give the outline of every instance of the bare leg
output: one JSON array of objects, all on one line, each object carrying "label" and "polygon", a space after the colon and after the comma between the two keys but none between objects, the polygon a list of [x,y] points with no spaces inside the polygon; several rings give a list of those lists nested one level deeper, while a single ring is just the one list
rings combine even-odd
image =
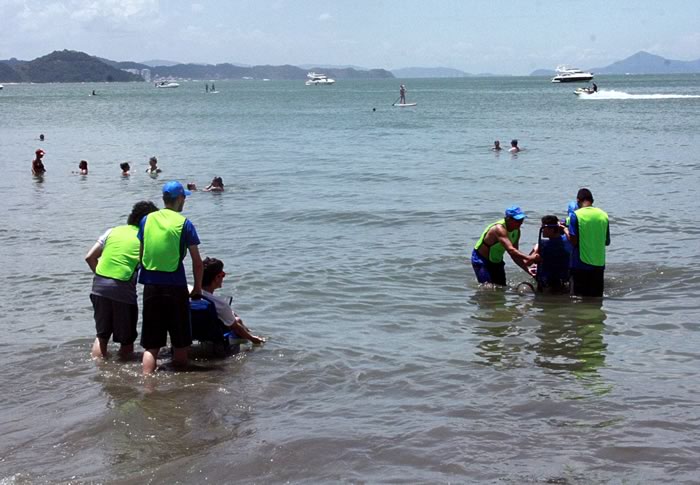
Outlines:
[{"label": "bare leg", "polygon": [[147,349],[144,351],[142,363],[143,374],[146,375],[151,374],[156,371],[157,363],[157,359],[160,348],[154,349]]},{"label": "bare leg", "polygon": [[172,361],[175,366],[182,367],[186,366],[188,362],[188,355],[190,347],[186,347],[178,348],[173,348],[173,356]]},{"label": "bare leg", "polygon": [[96,338],[92,347],[91,356],[94,359],[100,358],[104,358],[108,357],[107,348],[108,340],[104,339]]}]

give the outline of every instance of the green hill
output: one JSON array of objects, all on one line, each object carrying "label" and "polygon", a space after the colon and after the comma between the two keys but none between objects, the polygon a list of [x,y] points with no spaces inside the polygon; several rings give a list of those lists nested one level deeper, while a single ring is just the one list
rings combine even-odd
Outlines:
[{"label": "green hill", "polygon": [[75,51],[64,50],[57,51],[29,62],[17,63],[13,70],[18,73],[22,81],[38,83],[57,82],[113,82],[142,81],[142,77],[115,68],[87,54]]}]

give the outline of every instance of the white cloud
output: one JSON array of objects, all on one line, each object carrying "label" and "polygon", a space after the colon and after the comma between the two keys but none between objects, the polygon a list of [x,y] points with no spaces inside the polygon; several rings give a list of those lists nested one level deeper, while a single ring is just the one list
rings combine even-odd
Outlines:
[{"label": "white cloud", "polygon": [[321,15],[320,13],[318,20],[321,22],[325,22],[329,21],[333,19],[332,15],[328,13],[322,13]]},{"label": "white cloud", "polygon": [[204,7],[202,4],[198,3],[193,3],[191,6],[191,11],[194,13],[199,13],[204,11]]}]

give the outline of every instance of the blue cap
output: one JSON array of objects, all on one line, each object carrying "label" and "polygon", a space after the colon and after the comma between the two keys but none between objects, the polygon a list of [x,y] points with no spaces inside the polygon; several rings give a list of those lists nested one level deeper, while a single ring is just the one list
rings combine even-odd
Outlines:
[{"label": "blue cap", "polygon": [[577,201],[570,201],[568,204],[567,210],[567,214],[569,217],[573,215],[575,211],[580,208],[579,207]]},{"label": "blue cap", "polygon": [[177,181],[171,181],[166,183],[165,183],[162,189],[163,195],[167,194],[172,198],[176,198],[181,195],[183,196],[187,196],[191,195],[191,192],[185,189],[181,183]]},{"label": "blue cap", "polygon": [[525,214],[519,206],[510,206],[512,207],[507,208],[505,212],[505,216],[516,220],[522,220],[527,217]]}]

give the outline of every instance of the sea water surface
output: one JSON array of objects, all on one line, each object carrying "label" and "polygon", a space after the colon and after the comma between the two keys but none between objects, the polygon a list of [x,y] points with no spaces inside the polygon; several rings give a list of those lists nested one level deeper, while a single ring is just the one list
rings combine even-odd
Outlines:
[{"label": "sea water surface", "polygon": [[[155,483],[403,482],[438,483],[697,483],[700,479],[699,333],[700,181],[700,75],[597,77],[601,96],[578,99],[570,85],[552,85],[547,78],[478,78],[431,80],[341,81],[332,86],[304,86],[302,82],[216,81],[219,94],[204,94],[204,82],[184,82],[178,89],[155,89],[152,84],[7,85],[0,95],[0,185],[4,217],[0,240],[4,293],[0,303],[0,483],[58,482]],[[195,192],[183,210],[199,231],[202,255],[223,259],[227,275],[221,294],[233,296],[236,310],[254,331],[270,338],[267,344],[222,360],[209,359],[200,351],[191,372],[174,372],[167,366],[153,378],[142,378],[139,361],[95,363],[88,357],[95,330],[90,301],[91,273],[82,258],[103,230],[124,222],[134,202],[147,198],[160,204],[161,185],[171,178],[204,186],[216,175],[226,183],[225,194]],[[514,288],[529,277],[508,260],[509,290],[489,291],[477,287],[468,257],[482,230],[512,204],[520,204],[528,214],[520,246],[526,251],[535,243],[541,215],[561,215],[583,185],[592,189],[596,205],[610,213],[611,237],[603,302],[533,297]],[[44,148],[47,175],[33,179],[29,166],[36,148]],[[506,147],[516,137],[524,151],[516,156],[489,151],[496,138]],[[413,108],[392,108],[400,82],[405,82]],[[164,171],[155,179],[143,173],[152,154]],[[73,175],[81,158],[89,161],[89,176]],[[120,178],[119,162],[131,161],[133,176]]]}]

